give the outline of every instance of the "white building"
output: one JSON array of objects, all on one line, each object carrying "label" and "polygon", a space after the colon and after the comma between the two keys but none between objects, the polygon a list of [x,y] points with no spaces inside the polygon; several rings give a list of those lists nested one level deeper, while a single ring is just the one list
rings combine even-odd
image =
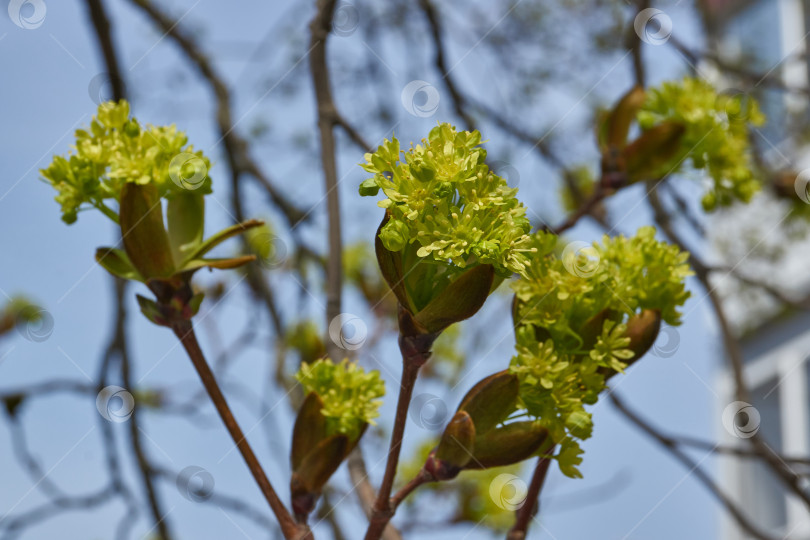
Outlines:
[{"label": "white building", "polygon": [[[730,311],[742,336],[744,376],[751,395],[751,409],[736,405],[734,381],[729,368],[723,368],[718,386],[717,418],[720,444],[749,448],[746,431],[757,430],[766,443],[783,456],[810,458],[810,313],[782,312],[767,294],[754,290],[740,291],[731,278],[717,281],[718,288],[733,307]],[[806,126],[808,119],[806,97],[768,88],[762,80],[752,80],[747,73],[767,74],[789,87],[807,87],[810,58],[806,53],[807,34],[810,29],[810,0],[702,0],[708,34],[714,37],[709,46],[721,60],[740,67],[738,77],[725,77],[720,83],[730,87],[751,88],[770,121],[754,133],[754,142],[763,150],[774,169],[802,170],[810,166],[806,152],[799,151],[790,139],[791,123],[797,120]],[[788,238],[784,223],[769,230],[787,210],[784,202],[765,198],[749,208],[720,216],[711,223],[713,245],[720,245],[724,262],[792,294],[808,293],[809,244],[806,237],[778,257],[768,255],[771,246],[777,254]],[[776,538],[810,539],[810,513],[804,503],[789,495],[778,478],[758,460],[724,456],[719,459],[722,486],[735,500],[752,522]],[[722,538],[726,540],[748,538],[728,515],[723,515]],[[736,246],[726,243],[731,233],[744,239]],[[790,465],[798,474],[809,474],[810,467]]]}]

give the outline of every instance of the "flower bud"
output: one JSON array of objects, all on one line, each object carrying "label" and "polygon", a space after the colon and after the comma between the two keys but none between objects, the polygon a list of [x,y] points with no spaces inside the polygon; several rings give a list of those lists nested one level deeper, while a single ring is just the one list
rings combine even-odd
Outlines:
[{"label": "flower bud", "polygon": [[627,347],[634,352],[634,356],[633,361],[640,359],[654,344],[660,330],[661,322],[661,312],[657,309],[645,309],[629,318],[626,324],[627,328],[626,334],[630,339],[630,343]]},{"label": "flower bud", "polygon": [[473,454],[476,430],[470,415],[463,411],[458,411],[445,428],[439,444],[428,460],[425,467],[436,480],[447,480],[456,476],[470,460]]},{"label": "flower bud", "polygon": [[627,176],[629,183],[650,179],[655,179],[667,171],[662,171],[662,167],[681,151],[681,142],[686,128],[680,123],[667,121],[655,126],[644,132],[634,141],[623,149],[622,154],[625,160]]},{"label": "flower bud", "polygon": [[519,391],[519,377],[505,370],[487,377],[479,382],[465,395],[459,407],[459,411],[464,411],[470,416],[478,434],[483,434],[504,421],[515,409]]},{"label": "flower bud", "polygon": [[514,464],[529,458],[543,449],[544,444],[549,440],[547,429],[532,420],[512,423],[490,430],[482,435],[475,437],[473,458],[466,464],[465,469],[485,469]]},{"label": "flower bud", "polygon": [[385,225],[380,232],[379,236],[386,248],[391,251],[398,252],[405,248],[408,242],[409,236],[408,225],[399,220],[391,219]]},{"label": "flower bud", "polygon": [[630,127],[635,120],[637,114],[646,100],[646,94],[644,90],[641,86],[635,86],[623,96],[609,115],[606,121],[605,130],[605,136],[608,147],[615,148],[621,148],[625,146]]}]

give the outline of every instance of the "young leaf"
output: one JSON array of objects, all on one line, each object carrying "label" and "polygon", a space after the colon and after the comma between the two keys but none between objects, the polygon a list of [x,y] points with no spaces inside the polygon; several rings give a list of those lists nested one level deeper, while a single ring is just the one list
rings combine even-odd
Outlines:
[{"label": "young leaf", "polygon": [[197,248],[202,241],[204,230],[204,195],[196,191],[187,191],[182,193],[175,194],[168,200],[167,209],[168,232],[174,259],[178,265],[185,261],[187,254]]},{"label": "young leaf", "polygon": [[490,430],[503,421],[515,408],[518,397],[519,387],[518,377],[507,370],[505,370],[489,376],[477,383],[465,396],[459,406],[459,411],[466,411],[470,416],[475,426],[476,432],[480,435]]},{"label": "young leaf", "polygon": [[537,423],[532,421],[523,421],[509,424],[489,431],[475,439],[473,457],[465,468],[470,469],[483,469],[513,464],[529,458],[540,450],[548,438],[548,431]]},{"label": "young leaf", "polygon": [[629,183],[650,179],[656,179],[660,176],[671,172],[662,168],[681,151],[681,139],[685,132],[685,127],[681,124],[673,122],[664,122],[642,133],[640,137],[625,147],[622,153],[625,159],[627,176]]},{"label": "young leaf", "polygon": [[195,250],[188,255],[186,259],[188,261],[200,258],[221,243],[230,238],[238,235],[251,228],[261,226],[264,222],[260,220],[252,219],[223,229],[207,239]]},{"label": "young leaf", "polygon": [[643,88],[639,86],[634,86],[631,90],[626,93],[611,112],[607,120],[606,132],[607,144],[612,147],[617,148],[621,148],[625,146],[631,124],[635,121],[636,115],[645,102],[646,94]]},{"label": "young leaf", "polygon": [[175,270],[169,240],[164,226],[161,202],[156,187],[150,184],[143,185],[127,182],[122,189],[120,205],[120,223],[123,243],[128,258],[144,279],[171,276]]},{"label": "young leaf", "polygon": [[326,483],[339,466],[348,452],[349,444],[348,436],[342,434],[335,434],[321,441],[305,455],[294,472],[300,487],[310,493],[319,494]]},{"label": "young leaf", "polygon": [[316,447],[319,442],[326,438],[326,418],[321,414],[324,404],[315,392],[309,392],[299,410],[293,430],[291,453],[292,470],[297,470],[308,452]]},{"label": "young leaf", "polygon": [[95,256],[96,261],[109,272],[114,275],[121,278],[142,281],[143,279],[132,264],[124,251],[119,249],[107,247],[97,248]]},{"label": "young leaf", "polygon": [[480,309],[486,300],[492,288],[494,276],[494,268],[490,265],[480,265],[469,269],[462,274],[421,310],[415,315],[415,320],[431,333],[439,332],[449,325],[471,317]]}]

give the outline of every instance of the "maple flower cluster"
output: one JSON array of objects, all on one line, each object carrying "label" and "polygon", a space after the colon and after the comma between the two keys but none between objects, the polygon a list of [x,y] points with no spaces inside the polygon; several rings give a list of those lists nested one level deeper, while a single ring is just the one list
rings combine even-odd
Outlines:
[{"label": "maple flower cluster", "polygon": [[353,361],[345,360],[337,364],[327,359],[320,359],[314,362],[302,364],[295,376],[296,380],[304,387],[306,393],[314,392],[323,402],[321,413],[327,420],[326,434],[343,433],[353,440],[358,437],[364,424],[374,424],[373,419],[380,415],[378,410],[382,402],[380,398],[385,394],[384,382],[376,370],[367,372]]},{"label": "maple flower cluster", "polygon": [[211,192],[211,181],[207,173],[210,163],[208,158],[188,144],[188,137],[174,125],[166,126],[140,125],[135,117],[130,118],[129,102],[102,102],[88,129],[78,129],[75,133],[76,142],[72,152],[65,156],[55,156],[51,164],[40,172],[57,191],[56,201],[61,205],[63,221],[69,224],[76,221],[78,212],[85,206],[95,207],[117,222],[117,213],[104,202],[111,199],[118,202],[124,183],[153,184],[157,186],[159,196],[169,198],[172,194],[193,189],[204,195]]},{"label": "maple flower cluster", "polygon": [[480,146],[481,136],[479,132],[457,131],[452,125],[444,123],[433,128],[426,139],[402,153],[398,139],[386,140],[374,153],[366,154],[363,168],[374,175],[360,185],[360,195],[373,196],[382,190],[386,198],[377,204],[389,212],[390,218],[380,233],[380,239],[389,251],[400,252],[410,245],[418,246],[417,256],[447,263],[461,269],[474,264],[491,264],[499,274],[523,273],[528,265],[527,253],[531,250],[529,233],[531,225],[525,214],[525,207],[516,199],[517,188],[510,188],[505,179],[492,172],[486,164],[486,150]]},{"label": "maple flower cluster", "polygon": [[680,144],[681,150],[661,167],[661,176],[681,170],[687,159],[695,169],[705,170],[713,185],[702,197],[702,205],[707,212],[721,206],[727,206],[736,200],[747,203],[760,188],[760,182],[752,172],[752,160],[748,136],[749,126],[760,126],[766,121],[755,100],[742,93],[718,93],[709,83],[697,78],[687,77],[680,81],[670,81],[648,91],[647,99],[638,114],[639,125],[644,130],[666,121],[672,121],[684,126],[685,130]]},{"label": "maple flower cluster", "polygon": [[558,236],[540,232],[533,238],[539,253],[532,260],[527,277],[511,283],[516,295],[515,317],[517,333],[516,355],[512,358],[510,370],[520,378],[520,408],[543,424],[560,447],[557,457],[562,472],[570,476],[579,476],[577,469],[582,451],[578,442],[590,437],[592,429],[591,415],[584,406],[595,404],[609,374],[623,371],[635,354],[630,348],[627,324],[630,318],[644,310],[656,310],[665,323],[677,326],[680,322],[679,308],[689,296],[683,280],[691,274],[687,264],[688,254],[671,245],[656,240],[654,227],[641,227],[633,238],[604,236],[602,243],[582,248],[580,253],[556,255]]}]

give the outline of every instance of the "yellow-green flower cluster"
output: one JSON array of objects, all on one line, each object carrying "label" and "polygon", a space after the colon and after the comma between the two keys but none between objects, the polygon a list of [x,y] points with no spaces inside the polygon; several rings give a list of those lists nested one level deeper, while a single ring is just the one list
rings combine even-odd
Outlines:
[{"label": "yellow-green flower cluster", "polygon": [[560,448],[557,458],[564,473],[570,476],[579,476],[577,469],[582,451],[578,442],[590,437],[592,429],[591,415],[584,407],[595,403],[605,386],[605,374],[623,370],[634,354],[630,349],[626,323],[631,316],[644,309],[659,310],[663,321],[675,326],[681,321],[678,309],[688,297],[684,282],[690,271],[686,262],[688,255],[676,247],[656,240],[654,227],[642,227],[633,238],[604,236],[602,244],[580,246],[578,253],[566,249],[560,258],[555,253],[558,238],[548,233],[538,233],[534,238],[539,254],[533,258],[527,277],[511,284],[517,296],[516,307],[517,353],[513,358],[509,369],[520,378],[520,406],[544,425]]},{"label": "yellow-green flower cluster", "polygon": [[327,359],[321,359],[311,363],[303,363],[295,377],[304,388],[306,393],[314,392],[323,402],[322,414],[327,420],[327,435],[342,433],[353,439],[358,437],[364,424],[374,424],[373,419],[380,415],[378,410],[382,402],[381,398],[385,393],[384,384],[377,369],[366,373],[357,363],[344,360],[338,365]]},{"label": "yellow-green flower cluster", "polygon": [[712,188],[703,196],[702,203],[705,210],[710,211],[718,206],[726,206],[737,200],[747,203],[760,187],[760,183],[753,173],[748,137],[748,127],[762,125],[765,119],[754,99],[744,94],[718,93],[710,84],[699,79],[687,77],[678,82],[665,82],[659,88],[651,89],[645,103],[637,116],[642,130],[648,129],[665,121],[677,122],[686,128],[681,141],[681,151],[662,167],[661,174],[668,174],[680,169],[685,159],[689,159],[694,168],[705,170],[713,183]]},{"label": "yellow-green flower cluster", "polygon": [[678,325],[680,316],[677,309],[689,296],[683,279],[691,274],[687,263],[688,253],[682,252],[675,246],[656,240],[654,227],[646,226],[638,229],[635,236],[628,238],[623,236],[609,237],[605,235],[601,244],[569,244],[559,257],[556,253],[559,238],[553,234],[541,231],[533,236],[533,244],[539,252],[532,258],[525,278],[514,281],[511,285],[518,299],[519,311],[516,318],[523,325],[530,325],[547,330],[557,346],[564,346],[566,350],[576,350],[580,342],[576,332],[589,318],[605,308],[628,314],[644,309],[660,309],[664,323]]},{"label": "yellow-green flower cluster", "polygon": [[84,204],[96,207],[112,219],[117,220],[117,212],[104,203],[110,199],[118,201],[123,183],[155,184],[161,197],[193,188],[204,194],[211,191],[210,182],[207,172],[211,162],[199,151],[195,151],[191,145],[187,145],[187,136],[173,125],[165,126],[140,125],[137,119],[129,117],[129,105],[126,101],[102,103],[88,128],[75,131],[76,145],[68,156],[55,156],[52,163],[40,172],[58,192],[56,200],[61,206],[63,222],[73,223]]},{"label": "yellow-green flower cluster", "polygon": [[418,246],[417,256],[449,263],[460,268],[476,264],[492,264],[501,275],[523,272],[527,264],[526,252],[528,248],[530,225],[523,206],[516,198],[517,189],[509,187],[504,179],[492,172],[485,163],[486,151],[480,146],[481,136],[479,132],[458,131],[447,123],[433,127],[427,139],[401,153],[398,139],[386,140],[373,154],[366,154],[364,169],[375,175],[360,185],[360,195],[376,195],[381,188],[387,198],[377,204],[390,212],[390,219],[379,234],[387,250],[398,252],[413,244]]}]

